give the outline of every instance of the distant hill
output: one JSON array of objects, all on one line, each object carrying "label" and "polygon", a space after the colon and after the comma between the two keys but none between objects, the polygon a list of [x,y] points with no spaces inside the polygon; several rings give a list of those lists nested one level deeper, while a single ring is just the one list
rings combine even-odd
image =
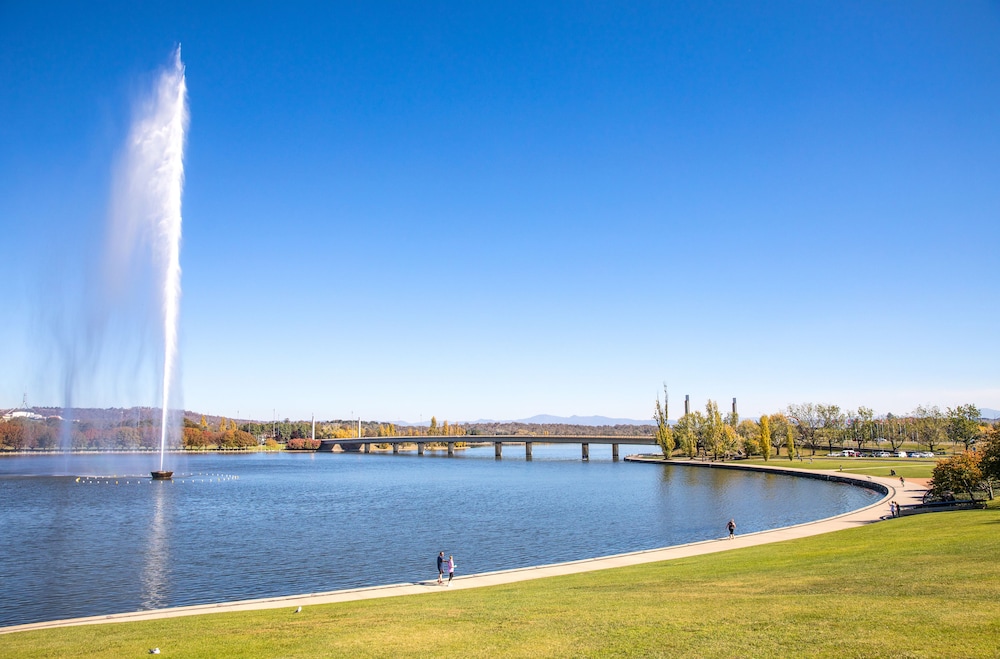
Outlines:
[{"label": "distant hill", "polygon": [[[510,420],[480,419],[472,421],[465,421],[453,422],[461,425],[508,424],[513,423],[541,425],[546,424],[554,424],[584,426],[601,426],[632,425],[636,426],[655,425],[652,419],[639,420],[624,418],[614,418],[602,416],[581,416],[575,415],[568,417],[541,414],[528,418]],[[394,421],[393,423],[398,426],[406,426],[425,427],[429,425],[429,421],[416,422]]]},{"label": "distant hill", "polygon": [[589,426],[639,425],[656,425],[652,419],[639,420],[623,418],[612,418],[601,416],[581,416],[575,415],[568,417],[564,417],[542,414],[528,418],[515,420],[519,423],[534,424],[563,424]]}]

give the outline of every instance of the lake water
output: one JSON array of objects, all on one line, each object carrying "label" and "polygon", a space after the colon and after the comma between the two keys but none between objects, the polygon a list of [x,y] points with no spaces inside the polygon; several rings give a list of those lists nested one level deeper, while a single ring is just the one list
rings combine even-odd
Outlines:
[{"label": "lake water", "polygon": [[[316,592],[436,578],[435,558],[439,550],[455,556],[459,575],[595,557],[721,537],[730,518],[736,518],[741,533],[800,523],[846,512],[876,501],[874,491],[816,480],[738,471],[677,467],[611,461],[611,446],[591,445],[590,462],[581,461],[579,445],[534,445],[532,461],[525,461],[522,446],[505,446],[503,460],[494,459],[492,446],[461,451],[453,458],[435,454],[171,454],[165,464],[177,474],[172,482],[151,482],[147,472],[158,467],[159,455],[0,456],[0,626],[165,607]],[[650,452],[651,446],[622,447],[622,454]]]}]

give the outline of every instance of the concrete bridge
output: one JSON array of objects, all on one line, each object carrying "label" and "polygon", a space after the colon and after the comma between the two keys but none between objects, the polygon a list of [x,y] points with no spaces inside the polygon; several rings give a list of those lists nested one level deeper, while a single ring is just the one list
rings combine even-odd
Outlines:
[{"label": "concrete bridge", "polygon": [[556,435],[464,435],[466,436],[374,437],[367,437],[344,439],[322,439],[318,452],[332,452],[335,445],[341,445],[342,449],[349,450],[356,449],[369,454],[372,444],[391,444],[393,454],[399,453],[402,444],[415,444],[417,455],[424,455],[426,444],[447,444],[447,456],[454,456],[456,442],[480,445],[493,443],[496,459],[502,458],[502,448],[504,444],[524,446],[526,460],[532,460],[532,447],[534,443],[557,444],[580,444],[582,460],[589,460],[589,444],[610,444],[612,448],[612,460],[619,460],[619,445],[624,444],[657,446],[656,439],[650,436],[616,436]]}]

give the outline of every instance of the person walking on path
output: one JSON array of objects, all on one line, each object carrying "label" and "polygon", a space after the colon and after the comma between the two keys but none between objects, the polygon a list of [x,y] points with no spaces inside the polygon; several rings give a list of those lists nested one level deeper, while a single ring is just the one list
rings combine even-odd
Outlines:
[{"label": "person walking on path", "polygon": [[437,585],[443,585],[444,564],[445,560],[443,551],[440,551],[437,560],[437,566],[438,572]]},{"label": "person walking on path", "polygon": [[730,519],[727,525],[727,528],[729,532],[729,539],[734,539],[736,526],[734,519]]},{"label": "person walking on path", "polygon": [[447,562],[448,572],[448,581],[447,585],[450,586],[454,575],[455,566],[454,557],[450,554]]}]

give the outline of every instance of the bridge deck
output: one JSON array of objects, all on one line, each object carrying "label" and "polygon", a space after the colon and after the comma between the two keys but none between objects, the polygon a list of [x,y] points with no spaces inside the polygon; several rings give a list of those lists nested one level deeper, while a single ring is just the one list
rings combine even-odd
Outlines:
[{"label": "bridge deck", "polygon": [[525,446],[525,456],[529,461],[532,457],[532,448],[534,443],[561,444],[581,444],[581,459],[589,460],[589,444],[610,444],[612,448],[612,460],[619,460],[619,445],[639,445],[656,446],[656,441],[653,437],[618,436],[561,435],[557,436],[547,435],[464,435],[466,436],[369,437],[321,440],[319,451],[326,452],[333,451],[335,445],[357,449],[363,448],[364,452],[370,452],[372,444],[391,444],[394,453],[398,453],[402,445],[416,445],[417,455],[423,455],[426,444],[446,444],[448,455],[453,457],[456,443],[460,442],[472,444],[494,444],[496,459],[502,458],[502,445],[516,444]]},{"label": "bridge deck", "polygon": [[460,442],[480,444],[493,443],[513,444],[536,443],[565,444],[583,444],[656,445],[656,439],[648,436],[599,436],[577,435],[463,435],[461,436],[406,436],[323,439],[323,443],[342,444],[408,444],[451,443]]}]

